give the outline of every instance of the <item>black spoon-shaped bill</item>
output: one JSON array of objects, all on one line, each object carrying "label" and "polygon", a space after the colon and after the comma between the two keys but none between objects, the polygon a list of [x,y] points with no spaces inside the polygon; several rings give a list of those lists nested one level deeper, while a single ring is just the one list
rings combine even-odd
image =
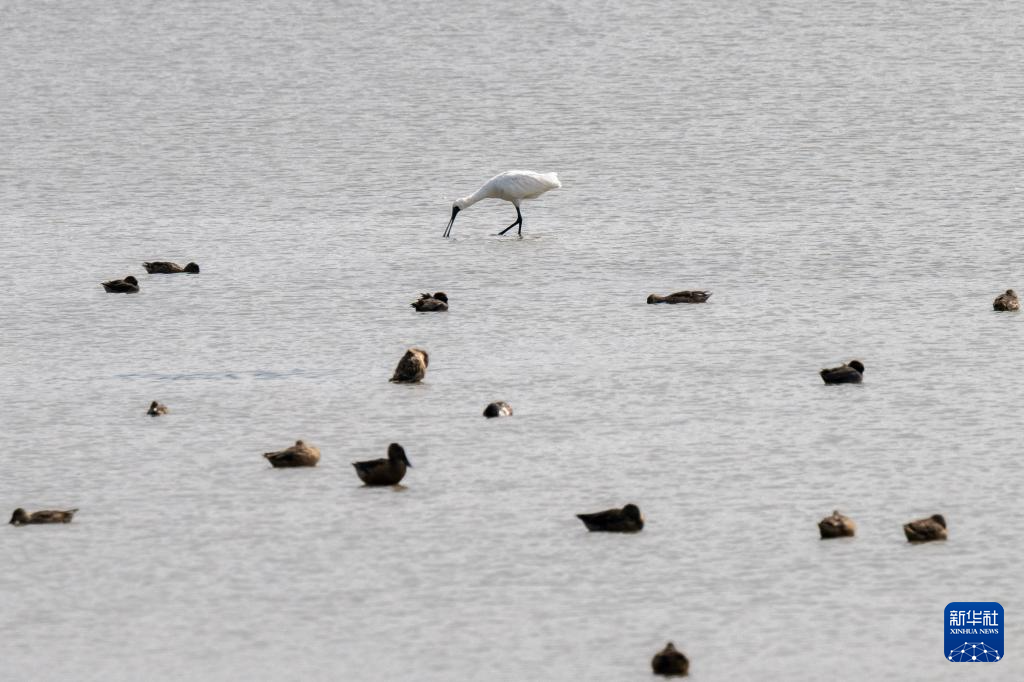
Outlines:
[{"label": "black spoon-shaped bill", "polygon": [[458,206],[453,206],[450,220],[447,226],[443,235],[444,239],[445,238],[449,237],[455,219],[460,210]]}]

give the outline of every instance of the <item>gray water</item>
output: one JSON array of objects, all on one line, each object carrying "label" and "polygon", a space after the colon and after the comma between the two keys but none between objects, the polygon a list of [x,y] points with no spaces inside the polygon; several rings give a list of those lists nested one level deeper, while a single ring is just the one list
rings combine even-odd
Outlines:
[{"label": "gray water", "polygon": [[[960,680],[968,672],[943,660],[943,608],[950,601],[1001,601],[1009,624],[1004,661],[968,670],[973,679],[1023,678],[1020,428],[1023,315],[992,313],[991,298],[1020,280],[1024,17],[1018,3],[763,2],[381,3],[28,2],[4,2],[0,33],[0,510],[80,507],[72,525],[0,529],[0,676],[5,680],[393,680],[650,680],[649,658],[670,639],[689,655],[693,680]],[[564,187],[524,206],[524,239],[493,236],[515,217],[510,204],[484,201],[459,215],[451,240],[440,238],[453,200],[509,167],[559,173]],[[403,490],[362,488],[348,462],[382,456],[390,441],[403,443],[413,464]],[[588,534],[573,514],[638,503],[648,524],[637,536]],[[302,437],[324,451],[316,470],[274,470],[260,457]],[[402,352],[414,344],[431,352],[427,381],[414,387],[387,383]],[[950,521],[948,542],[909,546],[900,524],[939,511]],[[820,542],[815,523],[837,507],[860,523],[855,540]],[[864,385],[824,387],[816,370],[858,357],[867,365]],[[714,291],[703,306],[646,306],[646,295],[689,288]],[[144,275],[142,260],[198,261],[201,275]],[[422,290],[448,292],[448,314],[416,314],[407,304]],[[106,295],[98,282],[133,273],[142,282],[137,296]],[[484,421],[482,407],[499,398],[514,405],[514,418]],[[171,406],[167,418],[144,415],[153,398]]]}]

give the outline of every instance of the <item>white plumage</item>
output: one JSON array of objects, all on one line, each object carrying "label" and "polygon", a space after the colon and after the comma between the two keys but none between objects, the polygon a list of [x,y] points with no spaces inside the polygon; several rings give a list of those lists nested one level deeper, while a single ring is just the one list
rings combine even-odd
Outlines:
[{"label": "white plumage", "polygon": [[560,188],[561,184],[556,173],[540,173],[522,170],[510,170],[493,177],[471,195],[458,199],[453,203],[451,217],[443,236],[448,237],[457,214],[461,211],[484,199],[498,199],[510,202],[515,206],[518,219],[498,234],[502,234],[519,225],[518,233],[520,236],[523,222],[520,206],[522,200],[533,199],[550,190]]}]

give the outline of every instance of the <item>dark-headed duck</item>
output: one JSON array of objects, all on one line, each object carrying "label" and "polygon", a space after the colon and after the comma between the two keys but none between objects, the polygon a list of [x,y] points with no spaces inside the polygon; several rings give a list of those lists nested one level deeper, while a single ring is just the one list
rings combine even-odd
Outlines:
[{"label": "dark-headed duck", "polygon": [[159,416],[167,414],[169,412],[169,408],[165,405],[153,400],[147,412],[148,415],[153,416]]},{"label": "dark-headed duck", "polygon": [[678,291],[665,296],[651,294],[647,299],[648,304],[666,303],[668,304],[691,303],[704,303],[710,296],[712,292],[702,291]]},{"label": "dark-headed duck", "polygon": [[397,485],[403,478],[408,467],[413,467],[407,458],[403,447],[396,443],[389,444],[387,458],[355,462],[352,463],[360,479],[368,486],[386,486]]},{"label": "dark-headed duck", "polygon": [[822,369],[820,375],[826,384],[861,383],[865,369],[863,364],[858,360],[853,360],[839,367]]},{"label": "dark-headed duck", "polygon": [[201,271],[196,263],[192,262],[183,267],[174,262],[155,261],[157,262],[144,262],[143,266],[149,274],[167,274],[184,273],[197,274]]},{"label": "dark-headed duck", "polygon": [[935,514],[930,517],[911,521],[903,526],[906,537],[909,542],[924,542],[947,539],[947,530],[945,518],[940,514]]},{"label": "dark-headed duck", "polygon": [[689,662],[686,656],[675,648],[673,642],[668,642],[664,649],[656,654],[651,661],[652,669],[654,674],[668,677],[673,676],[687,676],[688,672]]},{"label": "dark-headed duck", "polygon": [[638,507],[633,504],[628,504],[620,509],[611,509],[600,512],[587,514],[577,514],[578,518],[583,522],[589,531],[616,532],[625,532],[629,533],[641,531],[644,526],[644,519]]},{"label": "dark-headed duck", "polygon": [[74,515],[79,509],[61,510],[42,510],[29,514],[22,508],[17,508],[13,513],[9,523],[16,526],[31,524],[66,523],[70,523]]},{"label": "dark-headed duck", "polygon": [[1013,289],[1008,289],[1006,292],[997,296],[993,302],[993,309],[996,311],[1015,311],[1019,310],[1020,306],[1019,300],[1017,295]]},{"label": "dark-headed duck", "polygon": [[100,283],[108,293],[136,293],[140,291],[137,279],[130,275],[122,279],[112,280]]},{"label": "dark-headed duck", "polygon": [[448,311],[448,298],[444,292],[437,292],[433,294],[425,293],[421,294],[419,300],[409,304],[418,311],[424,312],[435,311]]},{"label": "dark-headed duck", "polygon": [[483,413],[483,417],[492,418],[506,416],[512,416],[513,412],[512,408],[507,402],[501,401],[496,401],[487,405]]}]

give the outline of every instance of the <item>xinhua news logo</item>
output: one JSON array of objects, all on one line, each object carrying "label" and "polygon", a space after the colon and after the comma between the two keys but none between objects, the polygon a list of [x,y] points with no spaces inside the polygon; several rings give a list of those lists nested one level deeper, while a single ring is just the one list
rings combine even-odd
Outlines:
[{"label": "xinhua news logo", "polygon": [[998,662],[1004,657],[1004,609],[998,602],[952,602],[945,607],[945,656],[949,662]]}]

